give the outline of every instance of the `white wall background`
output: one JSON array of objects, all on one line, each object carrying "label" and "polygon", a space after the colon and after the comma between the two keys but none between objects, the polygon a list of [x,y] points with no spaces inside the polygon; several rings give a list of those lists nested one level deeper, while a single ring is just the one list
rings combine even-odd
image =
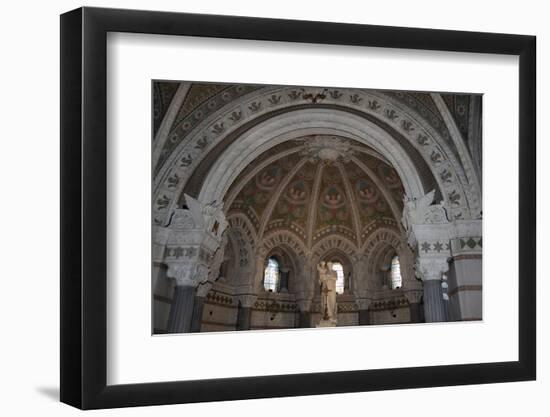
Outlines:
[{"label": "white wall background", "polygon": [[[0,189],[2,193],[0,216],[2,227],[0,232],[2,293],[0,304],[2,340],[0,347],[0,409],[3,415],[76,415],[78,411],[58,402],[59,294],[59,14],[82,5],[78,1],[60,0],[54,4],[46,2],[8,2],[3,5],[1,23],[1,132]],[[99,1],[87,0],[89,6],[115,7],[349,22],[388,25],[534,34],[538,36],[538,89],[539,151],[538,211],[539,260],[550,247],[550,222],[541,213],[550,208],[550,197],[542,192],[550,174],[550,166],[542,164],[550,149],[541,139],[550,133],[542,115],[546,112],[550,88],[542,73],[548,73],[550,29],[544,3],[536,0],[487,2],[465,0],[458,2],[392,0],[387,2],[363,2],[343,0],[329,4],[312,1],[280,0],[268,3],[255,0],[204,0],[194,4],[171,0],[147,1],[143,0]],[[98,411],[93,415],[175,415],[188,414],[238,416],[258,415],[267,416],[293,415],[300,412],[322,416],[347,413],[422,416],[505,415],[544,415],[550,408],[546,400],[550,385],[550,368],[548,357],[550,334],[546,321],[550,319],[550,307],[542,304],[542,294],[550,289],[543,272],[539,272],[538,343],[538,381],[534,382],[292,398]]]}]

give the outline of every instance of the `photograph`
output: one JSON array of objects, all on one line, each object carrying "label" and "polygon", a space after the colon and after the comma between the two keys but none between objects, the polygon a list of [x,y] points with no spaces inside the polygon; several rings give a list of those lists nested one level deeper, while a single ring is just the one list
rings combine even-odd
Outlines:
[{"label": "photograph", "polygon": [[483,321],[482,232],[482,106],[482,93],[385,90],[342,87],[275,85],[169,80],[151,81],[152,131],[151,173],[152,195],[151,220],[152,234],[152,334],[253,331],[475,321]]}]

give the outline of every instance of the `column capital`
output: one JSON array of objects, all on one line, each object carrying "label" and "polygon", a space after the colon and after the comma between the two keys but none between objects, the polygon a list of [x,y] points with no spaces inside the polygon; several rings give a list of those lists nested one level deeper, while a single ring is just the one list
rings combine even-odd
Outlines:
[{"label": "column capital", "polygon": [[240,294],[236,296],[237,300],[240,302],[242,307],[247,308],[252,308],[254,305],[257,299],[257,295],[253,294]]},{"label": "column capital", "polygon": [[434,280],[441,280],[442,274],[447,272],[449,268],[447,257],[441,256],[436,257],[432,256],[430,257],[419,257],[416,262],[414,267],[416,276],[423,281]]},{"label": "column capital", "polygon": [[187,286],[195,288],[201,284],[207,281],[209,269],[204,265],[193,262],[177,262],[177,263],[168,263],[167,277],[175,279],[177,286]]},{"label": "column capital", "polygon": [[360,310],[368,310],[372,302],[372,300],[371,299],[361,298],[360,299],[356,299],[356,303],[358,306]]}]

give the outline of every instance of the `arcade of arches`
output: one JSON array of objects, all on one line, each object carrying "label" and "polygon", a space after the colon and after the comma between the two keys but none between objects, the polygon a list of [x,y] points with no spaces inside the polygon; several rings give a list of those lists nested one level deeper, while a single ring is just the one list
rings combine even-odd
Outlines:
[{"label": "arcade of arches", "polygon": [[475,95],[282,86],[159,82],[153,84],[154,104],[153,167],[153,333],[168,333],[316,327],[326,319],[326,288],[322,282],[320,265],[325,265],[334,280],[335,316],[331,323],[338,326],[476,320],[482,318],[481,96]]}]

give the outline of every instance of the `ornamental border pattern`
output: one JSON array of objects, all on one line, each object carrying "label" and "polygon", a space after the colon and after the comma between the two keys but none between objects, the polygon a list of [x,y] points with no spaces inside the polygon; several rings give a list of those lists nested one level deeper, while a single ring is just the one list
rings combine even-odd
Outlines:
[{"label": "ornamental border pattern", "polygon": [[[224,134],[261,114],[290,105],[310,103],[309,94],[296,88],[290,89],[285,87],[278,90],[262,90],[261,94],[237,103],[228,103],[226,111],[221,115],[221,119],[207,120],[197,125],[195,134],[191,138],[177,153],[168,158],[159,170],[155,180],[154,211],[154,222],[161,225],[165,222],[172,206],[183,185],[202,159]],[[387,95],[363,90],[346,90],[353,93],[347,98],[342,98],[343,94],[336,89],[326,89],[326,103],[341,105],[367,113],[383,120],[406,137],[420,153],[431,168],[450,206],[454,218],[463,218],[469,216],[468,201],[473,208],[479,206],[478,197],[466,180],[462,165],[447,151],[443,150],[442,145],[435,140],[431,126],[427,128],[425,120],[412,120],[406,111],[395,105]],[[238,118],[232,117],[235,112],[239,114]]]}]

